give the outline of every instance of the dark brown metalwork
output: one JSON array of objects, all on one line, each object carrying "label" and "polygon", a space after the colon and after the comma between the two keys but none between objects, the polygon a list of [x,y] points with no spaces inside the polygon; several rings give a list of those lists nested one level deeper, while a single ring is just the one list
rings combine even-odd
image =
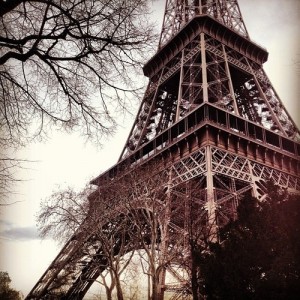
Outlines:
[{"label": "dark brown metalwork", "polygon": [[[184,218],[193,218],[194,224],[203,225],[203,220],[216,230],[235,216],[237,204],[242,195],[251,190],[253,195],[261,199],[264,199],[263,182],[269,179],[293,193],[300,193],[300,156],[299,131],[276,93],[263,69],[263,64],[269,55],[265,49],[251,41],[245,26],[236,0],[167,0],[158,51],[144,66],[144,73],[150,80],[131,131],[118,163],[92,181],[92,184],[99,186],[120,176],[131,167],[159,161],[169,175],[167,180],[162,179],[162,186],[169,184],[170,201],[165,204],[162,226],[170,234],[162,235],[161,244],[162,249],[168,249],[176,236],[176,243],[183,249],[186,245],[184,234],[188,229]],[[58,275],[66,270],[71,259],[82,247],[86,247],[74,238],[67,243],[27,297],[27,299],[48,299],[47,294]],[[76,273],[67,286],[68,293],[66,299],[81,299],[104,268],[98,257],[98,262],[92,257],[79,257]],[[190,278],[183,278],[173,265],[169,265],[168,270],[179,282],[175,285],[162,284],[161,299],[167,291],[173,291],[173,299],[188,298],[189,287],[187,283]],[[193,210],[186,204],[188,192],[185,183],[197,181],[197,192],[193,195],[197,200]],[[84,262],[80,268],[79,262]]]}]

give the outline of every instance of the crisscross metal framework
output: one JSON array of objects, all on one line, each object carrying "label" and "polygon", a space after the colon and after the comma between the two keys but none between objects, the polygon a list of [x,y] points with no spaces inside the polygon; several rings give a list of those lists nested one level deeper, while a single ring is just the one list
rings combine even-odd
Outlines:
[{"label": "crisscross metal framework", "polygon": [[[149,81],[138,112],[118,163],[92,181],[100,190],[103,185],[129,177],[137,168],[145,166],[158,168],[157,175],[152,178],[157,183],[153,189],[157,196],[153,202],[132,195],[131,203],[137,210],[143,209],[154,213],[154,201],[160,225],[160,236],[157,245],[159,262],[166,262],[160,276],[160,300],[168,293],[169,299],[191,299],[190,265],[190,240],[209,233],[212,240],[218,240],[218,228],[235,218],[238,205],[243,196],[250,193],[262,201],[266,195],[265,182],[270,180],[292,193],[300,193],[300,156],[299,131],[262,68],[268,56],[267,51],[250,40],[236,0],[167,0],[158,51],[145,65],[143,70]],[[107,265],[102,244],[89,233],[83,223],[76,234],[69,240],[29,294],[26,299],[47,299],[52,292],[63,289],[66,293],[65,299],[82,299],[92,284]],[[124,220],[125,204],[116,200],[109,209],[99,214],[117,227]],[[137,247],[128,240],[124,249],[124,254]],[[105,221],[98,223],[102,231],[110,234]],[[60,278],[67,278],[62,287],[57,285]],[[128,233],[132,228],[128,224]],[[114,251],[119,251],[116,244]]]}]

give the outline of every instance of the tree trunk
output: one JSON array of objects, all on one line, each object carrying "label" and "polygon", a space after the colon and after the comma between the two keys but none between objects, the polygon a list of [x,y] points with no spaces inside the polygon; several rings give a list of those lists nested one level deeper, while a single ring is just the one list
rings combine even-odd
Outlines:
[{"label": "tree trunk", "polygon": [[112,300],[112,292],[110,288],[106,286],[105,285],[106,295],[107,300]]},{"label": "tree trunk", "polygon": [[192,247],[195,247],[192,243],[191,256],[192,256],[191,277],[191,282],[192,290],[193,300],[200,300],[200,296],[199,275],[199,267],[195,261],[197,255],[198,255],[194,248]]},{"label": "tree trunk", "polygon": [[117,274],[115,279],[116,281],[117,298],[119,300],[124,300],[122,289],[118,274]]}]

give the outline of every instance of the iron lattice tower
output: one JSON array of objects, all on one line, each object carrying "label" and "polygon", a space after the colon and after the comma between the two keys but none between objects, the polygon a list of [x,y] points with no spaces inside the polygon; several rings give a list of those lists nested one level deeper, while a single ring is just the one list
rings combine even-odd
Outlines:
[{"label": "iron lattice tower", "polygon": [[[210,225],[217,233],[217,228],[235,217],[236,209],[240,197],[250,191],[258,198],[264,198],[264,182],[269,179],[293,193],[299,193],[300,189],[300,156],[299,131],[278,96],[263,69],[263,65],[269,55],[265,49],[251,41],[241,15],[237,0],[166,0],[164,20],[157,52],[145,65],[143,70],[149,81],[144,97],[123,151],[117,164],[91,182],[100,187],[106,182],[113,180],[132,167],[157,162],[162,166],[167,176],[161,176],[161,186],[168,186],[168,201],[160,208],[163,212],[161,246],[166,251],[171,251],[170,246],[175,241],[181,248],[185,246],[184,235],[188,231],[186,219],[192,219],[195,227]],[[57,276],[70,268],[70,257],[77,255],[76,271],[66,285],[67,294],[66,299],[81,299],[102,270],[94,266],[92,257],[87,258],[82,254],[84,246],[78,246],[74,236],[68,242],[29,294],[26,299],[47,299],[49,292],[54,287]],[[162,284],[164,291],[170,290],[177,291],[177,295],[186,295],[188,288],[185,281],[170,264],[167,269],[181,282],[181,287],[173,287]],[[190,182],[196,182],[197,190],[192,191],[187,187]],[[192,192],[194,200],[193,206],[187,205]],[[96,248],[102,246],[95,243]]]}]

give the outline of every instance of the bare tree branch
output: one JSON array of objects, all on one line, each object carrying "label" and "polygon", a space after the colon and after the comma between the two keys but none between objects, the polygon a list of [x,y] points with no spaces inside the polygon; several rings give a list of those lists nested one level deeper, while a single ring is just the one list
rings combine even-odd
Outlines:
[{"label": "bare tree branch", "polygon": [[134,96],[138,96],[141,88],[135,81],[145,54],[151,49],[154,38],[153,27],[147,20],[148,8],[148,0],[75,0],[71,1],[51,0],[0,0],[0,147],[8,149],[22,147],[34,140],[44,138],[49,129],[53,127],[58,130],[79,130],[88,139],[98,144],[102,137],[110,135],[116,130],[119,113],[128,110]]}]

